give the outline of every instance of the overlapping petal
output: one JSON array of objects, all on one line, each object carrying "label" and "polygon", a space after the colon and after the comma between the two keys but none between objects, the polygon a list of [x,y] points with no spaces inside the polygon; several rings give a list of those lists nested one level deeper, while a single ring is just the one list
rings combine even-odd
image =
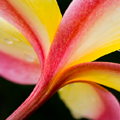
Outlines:
[{"label": "overlapping petal", "polygon": [[[54,36],[58,26],[61,19],[61,14],[58,6],[56,0],[48,1],[49,0],[44,1],[34,0],[30,1],[26,0],[21,1],[21,0],[15,1],[17,0],[1,0],[0,3],[0,16],[4,18],[4,19],[0,18],[0,38],[1,36],[0,45],[0,57],[2,57],[1,62],[2,65],[3,58],[2,53],[8,54],[8,56],[4,59],[8,59],[3,62],[5,64],[0,66],[0,71],[1,71],[0,75],[5,77],[17,83],[28,84],[36,83],[38,79],[38,77],[34,80],[32,82],[31,77],[29,81],[28,79],[29,77],[25,78],[27,77],[22,78],[20,74],[11,73],[11,69],[16,72],[17,67],[23,71],[22,69],[27,70],[21,65],[19,68],[19,63],[22,59],[21,63],[26,62],[23,64],[27,64],[28,67],[31,67],[29,72],[27,73],[23,72],[23,76],[27,74],[28,77],[28,73],[32,75],[33,79],[34,78],[32,74],[33,73],[35,74],[35,72],[38,68],[39,74],[40,77],[41,72],[40,68],[41,70],[43,68],[44,60],[48,52],[50,46],[50,42],[52,42]],[[38,76],[38,72],[37,71],[35,76]],[[14,61],[19,61],[17,64],[17,62],[14,63]],[[4,66],[9,66],[8,69]],[[6,70],[6,74],[5,75],[4,70]],[[12,27],[13,24],[16,28]],[[33,72],[32,70],[32,69],[34,65],[34,67]],[[39,58],[40,60],[41,63],[39,63]],[[11,59],[16,59],[12,61]],[[19,78],[15,80],[16,77]],[[4,21],[7,20],[8,22]],[[9,61],[10,58],[10,63]],[[24,79],[26,78],[27,80]],[[20,81],[21,78],[21,83]]]},{"label": "overlapping petal", "polygon": [[[55,33],[61,18],[61,15],[56,2],[55,0],[49,1],[50,0],[42,1],[36,0],[30,1],[24,0],[26,1],[17,0],[19,1],[13,0],[1,0],[0,3],[0,16],[4,18],[6,20],[11,24],[15,26],[26,38],[30,43],[35,50],[39,58],[41,63],[41,67],[43,68],[44,60],[46,56],[49,49],[50,41],[48,40],[53,39]],[[52,25],[53,25],[51,31],[49,30]],[[46,14],[42,14],[45,12],[46,12]],[[56,19],[56,20],[54,19],[55,17]],[[53,22],[54,24],[54,25],[52,24]],[[38,6],[40,5],[41,7]],[[47,17],[48,19],[45,18]]]},{"label": "overlapping petal", "polygon": [[28,22],[26,23],[30,23],[31,28],[33,28],[35,33],[39,37],[41,41],[44,46],[48,46],[45,48],[48,49],[50,45],[50,42],[52,42],[56,31],[59,24],[61,20],[62,16],[61,14],[58,6],[56,0],[29,0],[31,1],[27,0],[9,0],[9,3],[17,10],[18,10],[21,15],[25,17],[23,18]]},{"label": "overlapping petal", "polygon": [[[77,118],[82,117],[86,117],[92,119],[101,120],[109,120],[111,117],[113,120],[120,119],[120,107],[118,102],[112,94],[106,90],[92,83],[92,87],[88,85],[84,84],[85,85],[81,84],[83,82],[95,82],[115,89],[119,91],[120,91],[120,64],[104,62],[90,62],[88,63],[82,63],[80,64],[67,69],[65,71],[57,73],[52,79],[49,91],[53,89],[55,89],[53,91],[61,86],[61,88],[59,92],[62,99],[70,110],[74,117]],[[95,101],[89,96],[92,95],[95,100]],[[66,87],[65,85],[70,84],[70,83],[74,83]],[[82,82],[80,84],[76,83],[76,85],[74,82]],[[78,94],[80,93],[81,95],[79,96]],[[83,104],[83,107],[80,107],[82,106]]]},{"label": "overlapping petal", "polygon": [[74,83],[69,85],[68,85],[60,89],[59,92],[60,97],[64,102],[65,104],[69,109],[72,115],[77,119],[79,119],[83,117],[86,118],[97,120],[119,120],[120,118],[120,108],[119,103],[115,97],[109,92],[103,88],[96,84],[88,83]]},{"label": "overlapping petal", "polygon": [[[58,70],[75,65],[79,63],[92,61],[104,55],[119,49],[120,47],[120,35],[119,37],[120,31],[120,23],[119,25],[120,17],[119,11],[120,5],[120,1],[116,0],[86,0],[73,0],[72,2],[65,13],[58,29],[56,34],[52,45],[50,51],[46,65],[46,71],[50,74],[56,74]],[[54,73],[51,73],[51,69],[53,69],[52,72]]]},{"label": "overlapping petal", "polygon": [[110,87],[119,91],[120,91],[120,64],[105,62],[89,62],[87,63],[83,63],[72,67],[68,69],[67,69],[58,75],[57,74],[54,78],[54,83],[53,81],[54,85],[56,82],[64,84],[80,81],[90,81],[104,85]]},{"label": "overlapping petal", "polygon": [[[75,82],[90,81],[105,85],[120,91],[120,65],[111,63],[86,63],[75,65],[79,63],[93,61],[99,57],[119,49],[120,47],[120,38],[119,21],[120,17],[119,13],[120,1],[107,0],[101,1],[103,0],[89,0],[91,1],[85,0],[84,1],[78,0],[73,0],[71,4],[68,8],[64,15],[56,34],[47,59],[42,80],[47,82],[46,83],[50,83],[50,89],[58,88],[61,84],[61,87],[69,83]],[[110,119],[109,116],[113,109],[118,110],[117,114],[111,114],[111,118],[115,120],[120,118],[119,114],[120,110],[119,105],[116,101],[114,97],[108,92],[106,92],[100,88],[98,88],[99,93],[99,97],[108,96],[101,100],[104,104],[106,116],[103,115],[100,119]],[[113,104],[115,103],[117,107],[112,106],[109,100],[112,99]],[[107,113],[107,109],[110,109],[110,111]],[[74,67],[67,68],[71,66]]]},{"label": "overlapping petal", "polygon": [[39,60],[34,50],[30,44],[26,39],[20,32],[7,22],[4,19],[0,18],[0,76],[4,77],[13,82],[21,84],[36,84],[40,76],[41,72],[41,70]]},{"label": "overlapping petal", "polygon": [[[26,84],[32,84],[36,83],[39,77],[41,70],[39,70],[44,68],[41,78],[33,91],[26,101],[7,119],[21,118],[23,119],[28,117],[32,113],[40,106],[61,87],[67,84],[80,81],[90,81],[102,84],[120,91],[120,75],[120,65],[111,63],[85,63],[77,65],[76,64],[84,62],[93,61],[99,57],[116,50],[120,48],[119,36],[120,32],[119,28],[120,26],[119,22],[120,18],[119,12],[120,2],[119,0],[89,0],[91,1],[85,0],[84,1],[78,0],[74,0],[69,7],[66,12],[62,20],[58,29],[57,28],[61,19],[61,15],[59,9],[55,0],[44,0],[46,1],[33,0],[27,1],[29,0],[0,0],[0,16],[16,27],[25,37],[24,39],[27,39],[35,50],[41,63],[41,68],[37,58],[35,62],[27,61],[21,57],[12,57],[12,55],[16,56],[17,51],[13,51],[15,49],[15,45],[12,51],[10,56],[2,52],[9,51],[2,48],[0,52],[1,57],[0,62],[0,75],[1,75],[17,83]],[[94,85],[87,88],[93,90],[90,94],[93,94],[98,101],[98,106],[94,107],[91,115],[90,118],[94,117],[102,119],[109,119],[110,115],[112,119],[119,119],[119,110],[118,104],[113,96],[107,91],[95,85]],[[27,60],[32,60],[33,56],[27,55]],[[94,112],[97,108],[102,111],[96,113]],[[118,110],[116,114],[110,113],[114,110]],[[50,43],[54,39],[54,40],[49,52]],[[10,43],[10,39],[7,39],[3,37],[3,39]],[[55,38],[53,37],[57,29],[57,32]],[[25,41],[23,41],[22,44],[26,45]],[[4,71],[7,71],[7,75],[4,74]],[[3,44],[2,47],[7,44],[0,42]],[[17,42],[16,46],[21,46]],[[113,102],[114,105],[111,105],[110,102]],[[15,34],[11,34],[13,38]],[[31,47],[28,42],[29,47],[27,50]],[[48,54],[47,61],[46,59],[47,53]],[[110,108],[108,112],[106,108]],[[69,109],[74,109],[74,104],[72,108]],[[90,115],[89,113],[84,116]],[[96,96],[98,92],[99,96]],[[8,64],[10,62],[13,64]],[[17,35],[19,34],[17,31]],[[95,94],[95,90],[97,91]]]}]

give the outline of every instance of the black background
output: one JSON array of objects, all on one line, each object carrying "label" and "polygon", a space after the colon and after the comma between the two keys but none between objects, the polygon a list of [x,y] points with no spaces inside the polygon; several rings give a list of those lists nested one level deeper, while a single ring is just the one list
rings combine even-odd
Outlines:
[{"label": "black background", "polygon": [[[33,89],[34,87],[34,85],[20,85],[12,83],[8,81],[3,78],[0,77],[0,120],[4,120],[27,98]],[[70,114],[68,109],[67,109],[63,103],[59,98],[58,94],[57,93],[51,97],[48,101],[35,112],[28,120],[74,120]],[[113,62],[120,63],[120,52],[117,51],[110,54],[100,58],[96,61],[102,61]],[[64,14],[64,12],[68,6],[71,1],[72,0],[57,0],[61,10],[62,14]],[[106,89],[108,89],[116,96],[119,101],[120,101],[120,93],[112,89],[108,88]]]}]

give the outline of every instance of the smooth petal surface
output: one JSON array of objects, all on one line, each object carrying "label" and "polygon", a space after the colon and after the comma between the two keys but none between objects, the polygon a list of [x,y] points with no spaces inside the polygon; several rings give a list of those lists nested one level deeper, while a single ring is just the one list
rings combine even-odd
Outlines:
[{"label": "smooth petal surface", "polygon": [[[39,61],[37,56],[34,50],[30,44],[26,39],[20,32],[7,22],[4,19],[0,18],[0,51],[5,52],[3,53],[9,54],[9,55],[14,57],[18,59],[25,60],[23,61],[38,63],[39,65]],[[2,69],[1,66],[0,69]],[[5,63],[8,64],[10,63]]]},{"label": "smooth petal surface", "polygon": [[4,53],[0,52],[0,76],[1,76],[15,83],[22,84],[36,84],[40,76],[41,72],[41,68],[39,64],[28,62],[18,59]]},{"label": "smooth petal surface", "polygon": [[[0,3],[0,14],[4,19],[0,18],[0,52],[3,54],[4,53],[9,55],[5,58],[4,64],[2,66],[3,56],[1,55],[0,57],[2,57],[1,62],[0,71],[1,71],[0,75],[6,77],[6,78],[11,80],[14,82],[24,84],[35,84],[38,79],[39,78],[35,76],[38,76],[38,72],[36,72],[36,75],[34,75],[36,79],[34,80],[30,78],[30,80],[25,80],[26,77],[23,78],[19,76],[21,74],[16,74],[16,72],[15,71],[14,74],[11,74],[11,70],[16,71],[17,67],[18,67],[20,71],[24,71],[21,69],[24,69],[24,66],[22,64],[19,68],[19,62],[21,63],[25,62],[26,65],[27,63],[27,67],[31,67],[31,72],[25,73],[23,72],[23,76],[27,74],[28,76],[28,73],[32,75],[32,71],[33,66],[37,66],[37,67],[33,69],[33,71],[37,69],[39,69],[38,71],[40,72],[39,75],[40,77],[41,72],[40,68],[43,68],[44,60],[47,53],[49,49],[50,43],[51,41],[52,43],[53,38],[58,26],[61,19],[61,14],[58,6],[56,0],[50,0],[52,1],[46,0],[34,0],[30,1],[26,0],[1,0]],[[39,59],[40,59],[41,65],[40,67]],[[16,77],[20,79],[19,80],[14,78]],[[12,27],[13,24],[16,28]],[[19,61],[18,63],[14,62],[15,61]],[[11,59],[16,59],[12,61]],[[11,67],[8,70],[7,68]],[[5,71],[6,69],[6,74],[5,75]],[[8,22],[4,21],[7,20]],[[12,25],[8,24],[11,23]],[[10,58],[10,63],[9,61]],[[21,83],[20,81],[21,78]]]},{"label": "smooth petal surface", "polygon": [[[14,0],[8,0],[11,5],[14,6],[15,9],[18,10],[21,15],[25,17],[23,18],[29,23],[30,21],[31,25],[30,23],[31,28],[33,28],[35,33],[37,32],[38,37],[42,38],[42,43],[45,44],[43,45],[48,47],[49,43],[53,41],[54,36],[58,26],[61,20],[62,16],[59,8],[57,4],[56,0],[16,0],[18,1]],[[46,49],[48,49],[47,47]]]},{"label": "smooth petal surface", "polygon": [[[78,0],[74,0],[73,2],[66,13],[66,19],[63,21],[67,23],[68,20],[70,20],[72,24],[73,24],[71,29],[73,29],[75,26],[78,31],[77,30],[76,34],[73,39],[72,44],[74,44],[74,47],[72,53],[69,58],[71,58],[68,60],[68,64],[72,64],[71,65],[85,62],[89,62],[94,60],[104,55],[120,49],[120,23],[119,25],[120,17],[120,10],[119,12],[120,5],[120,1],[118,0],[93,0],[89,0],[91,1],[85,0],[83,1],[79,0],[79,4],[80,3],[78,6]],[[72,17],[70,14],[71,11],[75,11],[72,13]]]},{"label": "smooth petal surface", "polygon": [[87,63],[84,63],[77,65],[65,70],[65,71],[54,77],[53,84],[59,84],[57,83],[64,85],[62,84],[66,85],[64,84],[80,81],[90,81],[104,85],[110,87],[119,91],[120,91],[120,64],[113,63],[101,62],[91,62]]},{"label": "smooth petal surface", "polygon": [[41,74],[41,69],[40,65],[39,60],[34,50],[30,44],[26,39],[20,32],[7,22],[4,19],[0,18],[0,76],[1,76],[15,83],[24,84],[36,84]]},{"label": "smooth petal surface", "polygon": [[93,120],[119,120],[120,118],[120,108],[119,103],[113,95],[109,92],[103,88],[95,84],[87,83],[74,83],[69,85],[68,85],[60,89],[59,92],[60,97],[64,102],[65,104],[69,109],[71,113],[76,119],[81,119],[79,118],[85,117]]},{"label": "smooth petal surface", "polygon": [[[6,20],[11,24],[15,26],[26,38],[30,43],[35,50],[39,58],[41,63],[41,67],[43,68],[43,65],[45,57],[49,49],[49,35],[52,40],[52,38],[56,31],[56,30],[61,18],[61,15],[59,9],[55,0],[50,1],[48,0],[44,1],[34,0],[30,1],[24,0],[23,1],[19,0],[18,1],[14,0],[0,0],[0,16],[4,18]],[[51,30],[52,31],[50,35],[48,33],[46,29],[49,29],[53,22],[55,24]],[[48,16],[49,20],[45,18]],[[55,21],[54,17],[55,19],[56,17],[56,23]],[[38,6],[42,5],[41,6],[41,7]],[[45,22],[48,21],[47,23]],[[46,14],[43,14],[44,13]],[[50,15],[51,14],[53,15]]]},{"label": "smooth petal surface", "polygon": [[120,5],[120,1],[118,0],[73,0],[72,2],[65,13],[58,29],[49,53],[47,62],[46,63],[46,72],[52,76],[54,76],[60,69],[72,66],[79,63],[92,61],[104,55],[119,49],[120,47],[120,35],[119,37],[120,31],[120,22],[119,24],[120,18],[120,10],[119,12]]}]

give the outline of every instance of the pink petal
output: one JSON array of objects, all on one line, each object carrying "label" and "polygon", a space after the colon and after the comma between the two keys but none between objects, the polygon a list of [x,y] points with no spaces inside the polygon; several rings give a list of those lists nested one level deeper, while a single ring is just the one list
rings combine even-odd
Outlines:
[{"label": "pink petal", "polygon": [[9,80],[16,83],[23,84],[36,84],[40,76],[41,70],[40,66],[39,64],[35,64],[28,62],[23,61],[16,58],[13,58],[12,56],[5,54],[1,52],[0,53],[0,76],[4,77]]},{"label": "pink petal", "polygon": [[113,95],[109,92],[101,87],[97,86],[97,88],[95,85],[94,87],[100,96],[104,104],[105,108],[105,109],[102,115],[98,118],[96,119],[99,120],[120,120],[120,107],[119,103]]},{"label": "pink petal", "polygon": [[[118,0],[73,0],[72,2],[66,11],[61,22],[56,34],[52,45],[50,50],[46,64],[46,68],[45,73],[48,73],[50,79],[50,73],[51,75],[51,79],[57,72],[57,71],[83,62],[89,62],[94,60],[105,54],[107,54],[120,48],[119,35],[120,33],[117,24],[118,26],[119,21],[114,21],[117,20],[117,16],[120,18],[119,13],[117,9],[120,5],[120,1]],[[104,26],[107,24],[103,23],[104,19],[105,21],[109,20],[107,26]],[[111,25],[111,17],[113,21],[113,26],[109,26]],[[100,39],[98,38],[102,36],[105,39]],[[111,31],[111,33],[109,33],[109,28]],[[101,28],[101,25],[103,26],[105,27]],[[115,14],[116,16],[114,16],[114,12]],[[116,26],[114,29],[114,25]]]}]

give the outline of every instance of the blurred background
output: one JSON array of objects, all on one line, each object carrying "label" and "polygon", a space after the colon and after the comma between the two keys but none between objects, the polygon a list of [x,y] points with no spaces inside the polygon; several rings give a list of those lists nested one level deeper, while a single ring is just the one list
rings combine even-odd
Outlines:
[{"label": "blurred background", "polygon": [[[24,85],[20,85],[12,83],[8,81],[1,77],[0,78],[0,120],[4,120],[27,98],[33,89],[34,87],[34,85],[28,85],[30,86]],[[65,106],[64,104],[59,98],[58,94],[56,93],[42,106],[27,120],[62,120],[74,120],[74,119],[71,115],[69,111]],[[97,61],[104,61],[111,62],[120,63],[120,53],[119,51],[115,51],[117,52],[114,52],[98,59]],[[61,11],[63,15],[65,11],[72,0],[57,0]],[[108,88],[106,88],[114,94],[119,101],[120,103],[120,93],[112,89]],[[82,120],[86,120],[84,117]]]}]

